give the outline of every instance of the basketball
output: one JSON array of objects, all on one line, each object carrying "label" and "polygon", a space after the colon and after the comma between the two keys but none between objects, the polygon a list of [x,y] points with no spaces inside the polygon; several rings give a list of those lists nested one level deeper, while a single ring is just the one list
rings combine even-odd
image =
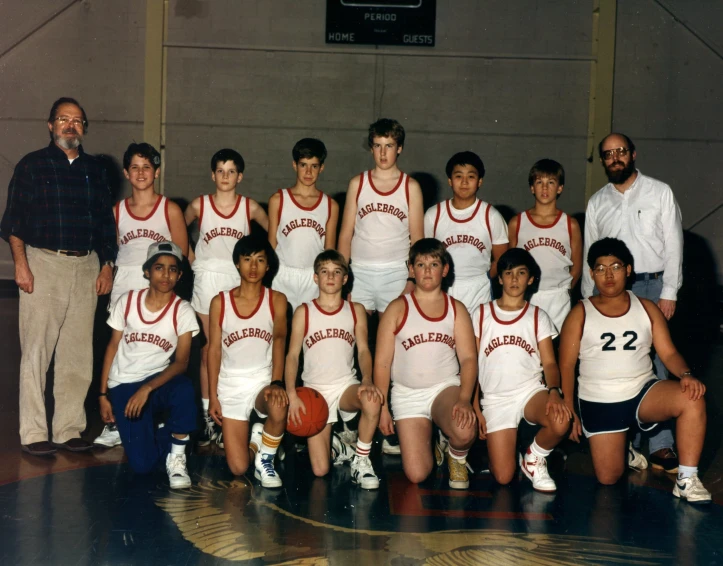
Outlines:
[{"label": "basketball", "polygon": [[298,387],[296,390],[299,397],[303,403],[306,409],[306,414],[299,410],[300,424],[297,426],[291,419],[287,423],[287,432],[300,437],[311,437],[318,433],[326,426],[329,414],[328,406],[322,395],[313,389],[306,387]]}]

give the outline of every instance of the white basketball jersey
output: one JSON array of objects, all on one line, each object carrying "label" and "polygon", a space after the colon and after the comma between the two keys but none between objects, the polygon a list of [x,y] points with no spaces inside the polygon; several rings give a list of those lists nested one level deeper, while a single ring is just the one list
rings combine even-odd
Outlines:
[{"label": "white basketball jersey", "polygon": [[226,217],[218,211],[211,195],[203,195],[200,201],[199,237],[195,250],[194,271],[211,271],[235,276],[239,273],[233,263],[232,254],[237,241],[250,233],[250,200],[238,194],[235,209]]},{"label": "white basketball jersey", "polygon": [[381,193],[374,187],[370,171],[361,174],[357,197],[357,208],[354,233],[351,244],[351,258],[353,263],[357,265],[376,266],[388,264],[398,264],[408,261],[410,245],[409,218],[409,176],[401,172],[398,182],[392,190],[386,193]]},{"label": "white basketball jersey", "polygon": [[454,336],[454,327],[456,315],[456,308],[453,299],[445,294],[445,310],[441,317],[433,319],[423,314],[413,293],[402,296],[405,304],[405,314],[401,324],[395,333],[395,350],[391,373],[392,381],[407,387],[416,389],[427,388],[459,375],[459,364],[456,353],[456,346]]},{"label": "white basketball jersey", "polygon": [[483,278],[487,280],[486,275],[490,268],[492,243],[490,220],[491,205],[479,200],[471,207],[471,211],[465,219],[464,211],[455,211],[449,200],[436,204],[433,237],[441,241],[453,259],[455,276],[461,278]]},{"label": "white basketball jersey", "polygon": [[357,377],[354,367],[354,358],[356,315],[351,301],[343,301],[339,309],[331,313],[324,311],[314,299],[312,302],[304,304],[305,312],[305,327],[303,345],[304,366],[302,377],[304,384],[312,387],[316,384],[330,385],[335,382]]},{"label": "white basketball jersey", "polygon": [[220,292],[221,300],[220,324],[222,332],[222,355],[220,376],[225,378],[244,377],[270,381],[272,374],[272,349],[274,322],[272,291],[262,286],[262,291],[257,305],[253,312],[245,318],[238,313],[231,291]]},{"label": "white basketball jersey", "polygon": [[[164,370],[170,363],[170,359],[176,349],[178,341],[179,318],[191,316],[195,323],[195,314],[188,303],[174,295],[163,310],[155,313],[148,310],[145,306],[146,289],[139,291],[131,291],[118,302],[125,301],[123,305],[125,321],[120,342],[109,373],[109,388],[124,383],[134,383]],[[196,334],[198,330],[197,324],[195,330]],[[115,324],[119,329],[121,325]]]},{"label": "white basketball jersey", "polygon": [[541,270],[539,290],[549,290],[561,288],[569,288],[572,280],[570,269],[572,265],[571,252],[571,218],[561,210],[554,223],[548,226],[537,225],[527,211],[518,215],[517,232],[517,247],[522,248],[529,252],[538,264]]},{"label": "white basketball jersey", "polygon": [[317,201],[311,208],[304,207],[296,201],[290,189],[283,189],[278,191],[279,195],[279,222],[276,236],[277,240],[276,252],[281,264],[291,267],[300,268],[312,268],[317,255],[324,251],[326,232],[326,226],[331,213],[331,198],[321,192]]},{"label": "white basketball jersey", "polygon": [[171,235],[168,208],[169,201],[165,196],[159,196],[153,210],[145,218],[134,216],[129,207],[129,199],[125,199],[116,203],[115,208],[116,224],[119,246],[116,263],[119,266],[142,266],[146,261],[148,248],[153,242],[171,241]]},{"label": "white basketball jersey", "polygon": [[536,383],[544,384],[543,371],[538,346],[539,342],[550,336],[556,335],[552,323],[544,311],[527,303],[518,311],[502,311],[493,301],[479,306],[473,313],[473,321],[476,336],[480,338],[478,361],[480,383],[483,395],[482,406],[491,406],[509,399],[521,391]]},{"label": "white basketball jersey", "polygon": [[585,317],[579,355],[580,362],[579,373],[579,398],[588,401],[608,403],[623,401],[635,397],[645,383],[654,378],[653,368],[650,353],[652,341],[652,324],[648,314],[640,301],[631,291],[627,291],[630,302],[629,310],[623,316],[611,317],[604,315],[587,298],[582,301],[585,313]]}]

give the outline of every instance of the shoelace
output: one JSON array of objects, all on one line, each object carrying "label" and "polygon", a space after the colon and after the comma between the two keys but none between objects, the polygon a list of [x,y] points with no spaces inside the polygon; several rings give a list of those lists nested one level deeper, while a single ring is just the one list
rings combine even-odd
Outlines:
[{"label": "shoelace", "polygon": [[273,466],[273,462],[271,458],[262,458],[261,463],[265,473],[272,476],[275,476],[275,470]]},{"label": "shoelace", "polygon": [[177,475],[183,475],[185,466],[185,462],[181,458],[175,457],[172,460],[170,468],[172,475],[176,476]]}]

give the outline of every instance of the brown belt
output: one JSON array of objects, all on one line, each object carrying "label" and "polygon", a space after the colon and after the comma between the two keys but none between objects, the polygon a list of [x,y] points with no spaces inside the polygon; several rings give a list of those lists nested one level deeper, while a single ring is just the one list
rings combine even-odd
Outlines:
[{"label": "brown belt", "polygon": [[79,251],[69,250],[57,250],[42,248],[44,251],[55,254],[70,257],[84,257],[90,255],[91,250],[83,250]]}]

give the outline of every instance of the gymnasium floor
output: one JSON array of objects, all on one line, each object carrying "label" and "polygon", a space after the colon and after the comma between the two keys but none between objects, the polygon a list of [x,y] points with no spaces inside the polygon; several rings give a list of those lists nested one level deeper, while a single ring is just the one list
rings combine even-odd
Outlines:
[{"label": "gymnasium floor", "polygon": [[[650,470],[630,474],[614,488],[596,485],[586,447],[566,447],[567,459],[560,452],[551,456],[550,467],[559,489],[554,497],[533,492],[526,480],[501,489],[482,470],[485,466],[483,450],[470,457],[475,470],[468,493],[448,490],[446,475],[439,472],[421,486],[412,486],[404,479],[398,457],[381,456],[378,442],[372,454],[382,481],[380,490],[371,493],[351,486],[348,467],[334,468],[329,478],[313,479],[303,453],[290,452],[280,469],[286,485],[280,490],[263,490],[256,481],[231,476],[221,453],[214,449],[188,457],[194,487],[187,491],[170,491],[164,469],[147,477],[134,475],[124,462],[123,447],[80,454],[61,452],[54,458],[35,457],[19,452],[17,384],[19,349],[17,334],[17,298],[6,292],[0,300],[3,363],[0,367],[0,422],[4,433],[0,438],[0,564],[115,564],[288,564],[398,565],[513,564],[555,565],[564,564],[723,564],[723,453],[721,449],[723,344],[719,336],[705,345],[703,378],[708,387],[709,432],[701,469],[704,483],[714,495],[715,503],[701,509],[671,497],[673,478]],[[85,435],[90,440],[102,429],[94,402],[95,382],[88,401],[89,428]],[[105,339],[101,325],[97,334],[96,355],[101,356]]]}]

